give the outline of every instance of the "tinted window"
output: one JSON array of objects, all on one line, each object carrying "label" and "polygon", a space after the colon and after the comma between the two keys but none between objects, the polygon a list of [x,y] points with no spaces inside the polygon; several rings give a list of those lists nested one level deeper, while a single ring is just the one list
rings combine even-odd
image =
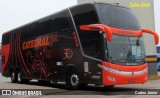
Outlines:
[{"label": "tinted window", "polygon": [[44,35],[48,33],[51,33],[51,21],[53,20],[48,19],[48,20],[41,22],[40,21],[38,25],[38,29],[37,36],[39,36]]},{"label": "tinted window", "polygon": [[55,46],[63,46],[68,45],[75,44],[74,40],[73,31],[71,29],[67,29],[65,30],[64,30],[56,32],[55,31],[56,36],[57,34],[58,40],[55,44]]},{"label": "tinted window", "polygon": [[6,33],[2,35],[2,45],[8,44],[10,40],[10,33]]},{"label": "tinted window", "polygon": [[51,28],[52,32],[57,31],[59,31],[70,28],[70,25],[68,17],[69,16],[69,12],[67,10],[62,12],[61,12],[54,16],[52,18]]},{"label": "tinted window", "polygon": [[103,42],[102,44],[102,38],[100,37],[102,37],[100,33],[99,32],[87,31],[80,31],[79,34],[80,39],[84,53],[89,56],[99,59],[101,59],[102,61],[103,57],[103,50],[102,46]]},{"label": "tinted window", "polygon": [[26,26],[22,28],[21,33],[22,34],[21,37],[22,40],[28,39],[36,37],[37,29],[37,27],[38,23],[33,23],[35,24],[31,24]]},{"label": "tinted window", "polygon": [[57,32],[58,31],[62,31],[62,30],[70,28],[70,26],[68,16],[69,14],[67,10],[60,12],[56,14],[54,14],[46,18],[39,21],[38,28],[38,35],[36,36],[44,35],[50,33]]},{"label": "tinted window", "polygon": [[104,4],[98,4],[98,8],[100,16],[101,22],[109,26],[118,28],[127,29],[140,29],[140,26],[138,21],[134,14],[132,13],[130,9],[116,6]]},{"label": "tinted window", "polygon": [[99,22],[97,13],[94,6],[91,4],[86,4],[72,8],[71,9],[72,14],[75,22],[76,26],[85,25],[98,23]]}]

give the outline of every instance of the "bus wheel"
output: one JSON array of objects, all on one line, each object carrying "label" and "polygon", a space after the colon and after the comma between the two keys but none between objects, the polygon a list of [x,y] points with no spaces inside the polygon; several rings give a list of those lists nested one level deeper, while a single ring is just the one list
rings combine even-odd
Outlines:
[{"label": "bus wheel", "polygon": [[18,74],[18,83],[22,83],[22,79],[20,71]]},{"label": "bus wheel", "polygon": [[11,75],[11,82],[13,83],[17,83],[18,82],[17,75],[15,72],[12,72]]},{"label": "bus wheel", "polygon": [[18,80],[17,78],[18,82],[18,83],[22,84],[23,83],[28,83],[29,81],[29,79],[22,79],[22,76],[20,72],[18,74]]},{"label": "bus wheel", "polygon": [[69,89],[78,89],[80,85],[79,78],[78,74],[75,72],[71,72],[67,75],[66,82],[66,87]]}]

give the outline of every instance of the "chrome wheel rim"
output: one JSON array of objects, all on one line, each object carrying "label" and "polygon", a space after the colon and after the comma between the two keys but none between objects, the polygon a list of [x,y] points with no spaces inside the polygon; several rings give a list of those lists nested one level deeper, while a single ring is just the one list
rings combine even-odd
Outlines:
[{"label": "chrome wheel rim", "polygon": [[78,75],[74,74],[73,74],[70,79],[72,87],[73,86],[75,86],[79,85],[79,79]]},{"label": "chrome wheel rim", "polygon": [[21,76],[19,72],[18,75],[18,82],[21,82]]},{"label": "chrome wheel rim", "polygon": [[11,75],[11,79],[14,80],[15,78],[15,74],[13,72]]}]

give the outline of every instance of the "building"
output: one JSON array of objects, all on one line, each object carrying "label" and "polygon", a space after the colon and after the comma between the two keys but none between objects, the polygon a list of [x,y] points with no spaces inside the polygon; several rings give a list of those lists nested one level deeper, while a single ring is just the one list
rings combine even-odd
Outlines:
[{"label": "building", "polygon": [[[152,0],[77,0],[77,3],[80,4],[88,2],[102,2],[116,4],[124,6],[132,9],[133,12],[137,17],[139,21],[142,28],[148,29],[155,30],[155,26],[154,9],[154,1]],[[149,76],[153,75],[157,75],[158,73],[157,69],[156,48],[154,41],[154,39],[153,35],[149,34],[144,34],[145,46],[146,54],[147,58],[146,58],[148,63],[149,75]]]}]

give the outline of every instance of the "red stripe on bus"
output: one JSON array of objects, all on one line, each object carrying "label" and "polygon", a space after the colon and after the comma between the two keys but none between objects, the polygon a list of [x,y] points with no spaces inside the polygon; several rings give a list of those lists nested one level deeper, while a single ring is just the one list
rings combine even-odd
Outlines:
[{"label": "red stripe on bus", "polygon": [[8,61],[10,48],[10,44],[5,44],[7,45],[2,45],[2,73],[4,73],[4,70]]}]

